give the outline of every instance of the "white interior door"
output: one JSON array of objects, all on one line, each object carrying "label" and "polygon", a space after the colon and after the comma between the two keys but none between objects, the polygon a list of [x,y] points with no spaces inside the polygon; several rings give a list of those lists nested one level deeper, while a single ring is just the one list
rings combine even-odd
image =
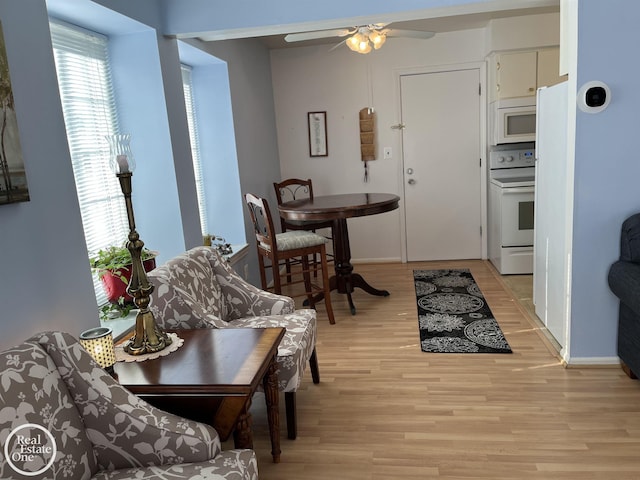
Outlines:
[{"label": "white interior door", "polygon": [[403,134],[404,197],[407,261],[440,260],[482,258],[481,224],[480,109],[480,69],[468,69],[401,76],[400,82]]}]

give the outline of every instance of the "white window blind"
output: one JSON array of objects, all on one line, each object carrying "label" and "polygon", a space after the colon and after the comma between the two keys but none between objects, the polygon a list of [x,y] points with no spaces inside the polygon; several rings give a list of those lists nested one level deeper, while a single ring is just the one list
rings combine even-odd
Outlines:
[{"label": "white window blind", "polygon": [[205,188],[203,177],[199,143],[197,123],[195,111],[195,104],[193,96],[193,86],[191,76],[191,67],[182,64],[182,80],[184,92],[187,116],[195,178],[201,228],[203,235],[211,233],[208,227]]},{"label": "white window blind", "polygon": [[[98,34],[53,21],[50,26],[61,99],[83,225],[88,251],[90,255],[105,247],[122,244],[127,239],[128,225],[123,198],[117,177],[109,168],[109,148],[104,136],[119,133],[116,108],[112,85],[108,52],[108,38]],[[107,298],[99,280],[94,275],[94,284],[98,305],[106,304]]]}]

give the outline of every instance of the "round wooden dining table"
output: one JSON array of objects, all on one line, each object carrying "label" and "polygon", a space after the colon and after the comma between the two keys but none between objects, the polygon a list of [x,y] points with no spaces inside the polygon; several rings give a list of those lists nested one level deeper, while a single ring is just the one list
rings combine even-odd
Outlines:
[{"label": "round wooden dining table", "polygon": [[[353,272],[347,223],[348,218],[372,215],[388,212],[398,208],[400,198],[396,195],[384,193],[352,193],[321,196],[316,196],[312,199],[301,199],[282,203],[278,208],[281,217],[287,220],[306,221],[332,221],[335,275],[330,277],[330,289],[347,295],[351,312],[355,316],[356,309],[351,295],[355,288],[360,288],[371,295],[382,296],[389,296],[389,291],[376,289],[367,283],[361,275]],[[321,300],[324,295],[319,294],[315,301]]]}]

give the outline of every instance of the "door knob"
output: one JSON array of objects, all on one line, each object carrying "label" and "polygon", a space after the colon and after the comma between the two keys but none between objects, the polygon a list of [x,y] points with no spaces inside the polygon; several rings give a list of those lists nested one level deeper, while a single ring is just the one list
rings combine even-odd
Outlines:
[{"label": "door knob", "polygon": [[406,173],[410,175],[413,174],[413,170],[412,168],[408,168],[406,171]]},{"label": "door knob", "polygon": [[408,182],[408,184],[412,185],[416,183],[416,180],[414,179],[409,179]]}]

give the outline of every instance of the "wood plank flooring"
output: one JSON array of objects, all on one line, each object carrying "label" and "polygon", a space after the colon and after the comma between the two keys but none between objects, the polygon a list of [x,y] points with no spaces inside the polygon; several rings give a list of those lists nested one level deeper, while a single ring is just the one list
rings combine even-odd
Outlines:
[{"label": "wood plank flooring", "polygon": [[[255,449],[257,453],[261,480],[326,479],[380,480],[399,479],[499,479],[608,480],[640,479],[640,381],[632,381],[618,368],[564,368],[548,342],[507,289],[491,265],[482,261],[400,263],[354,266],[374,287],[390,290],[389,298],[373,297],[359,290],[353,295],[358,315],[350,315],[345,297],[334,293],[332,298],[337,324],[329,325],[323,305],[318,305],[318,356],[322,383],[313,385],[308,369],[298,392],[298,439],[287,440],[283,397],[281,400],[282,463],[272,464],[263,395],[255,396],[252,407]],[[470,268],[513,350],[514,354],[433,354],[420,351],[412,270],[425,268]],[[233,448],[227,441],[223,448]]]}]

